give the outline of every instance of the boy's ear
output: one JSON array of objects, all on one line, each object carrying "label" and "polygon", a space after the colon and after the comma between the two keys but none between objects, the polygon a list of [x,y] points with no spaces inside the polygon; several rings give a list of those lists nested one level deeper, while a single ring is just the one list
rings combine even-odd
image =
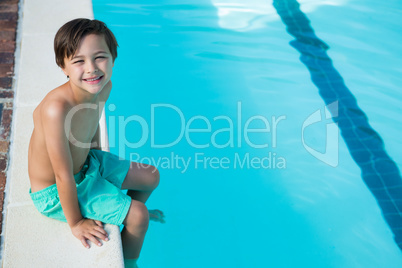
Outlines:
[{"label": "boy's ear", "polygon": [[68,78],[69,78],[69,74],[67,72],[65,68],[61,68],[63,72],[67,77]]}]

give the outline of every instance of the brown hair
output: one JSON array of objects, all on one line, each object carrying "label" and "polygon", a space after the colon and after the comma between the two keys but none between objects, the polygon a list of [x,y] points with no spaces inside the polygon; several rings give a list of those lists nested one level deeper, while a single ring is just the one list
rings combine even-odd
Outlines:
[{"label": "brown hair", "polygon": [[112,55],[113,61],[117,58],[117,49],[118,45],[115,37],[113,33],[107,28],[106,24],[101,21],[97,20],[93,20],[80,18],[68,22],[61,27],[56,34],[54,41],[54,47],[56,62],[59,67],[63,68],[65,67],[64,60],[65,58],[69,58],[74,55],[82,39],[87,35],[92,34],[103,35],[105,39],[107,45]]}]

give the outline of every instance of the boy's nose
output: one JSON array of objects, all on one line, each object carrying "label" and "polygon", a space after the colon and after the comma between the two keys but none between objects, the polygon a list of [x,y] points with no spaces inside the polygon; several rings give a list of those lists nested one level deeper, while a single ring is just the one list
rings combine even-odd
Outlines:
[{"label": "boy's nose", "polygon": [[86,70],[87,73],[92,73],[97,71],[96,65],[94,63],[90,62],[91,63],[88,63]]}]

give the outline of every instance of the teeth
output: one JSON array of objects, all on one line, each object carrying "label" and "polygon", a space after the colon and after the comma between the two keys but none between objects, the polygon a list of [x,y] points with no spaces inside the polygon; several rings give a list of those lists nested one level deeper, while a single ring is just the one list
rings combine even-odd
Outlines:
[{"label": "teeth", "polygon": [[88,81],[94,81],[99,79],[101,77],[97,77],[93,79],[85,79]]}]

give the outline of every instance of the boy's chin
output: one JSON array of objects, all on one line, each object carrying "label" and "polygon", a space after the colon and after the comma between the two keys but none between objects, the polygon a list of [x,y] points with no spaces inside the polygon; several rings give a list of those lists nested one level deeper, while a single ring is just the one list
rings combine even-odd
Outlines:
[{"label": "boy's chin", "polygon": [[95,95],[99,93],[103,90],[104,86],[104,84],[102,87],[90,88],[84,88],[85,91],[91,94]]},{"label": "boy's chin", "polygon": [[92,95],[96,95],[102,91],[105,86],[105,85],[101,84],[103,85],[89,86],[84,84],[78,87],[82,92],[84,92],[88,93]]}]

